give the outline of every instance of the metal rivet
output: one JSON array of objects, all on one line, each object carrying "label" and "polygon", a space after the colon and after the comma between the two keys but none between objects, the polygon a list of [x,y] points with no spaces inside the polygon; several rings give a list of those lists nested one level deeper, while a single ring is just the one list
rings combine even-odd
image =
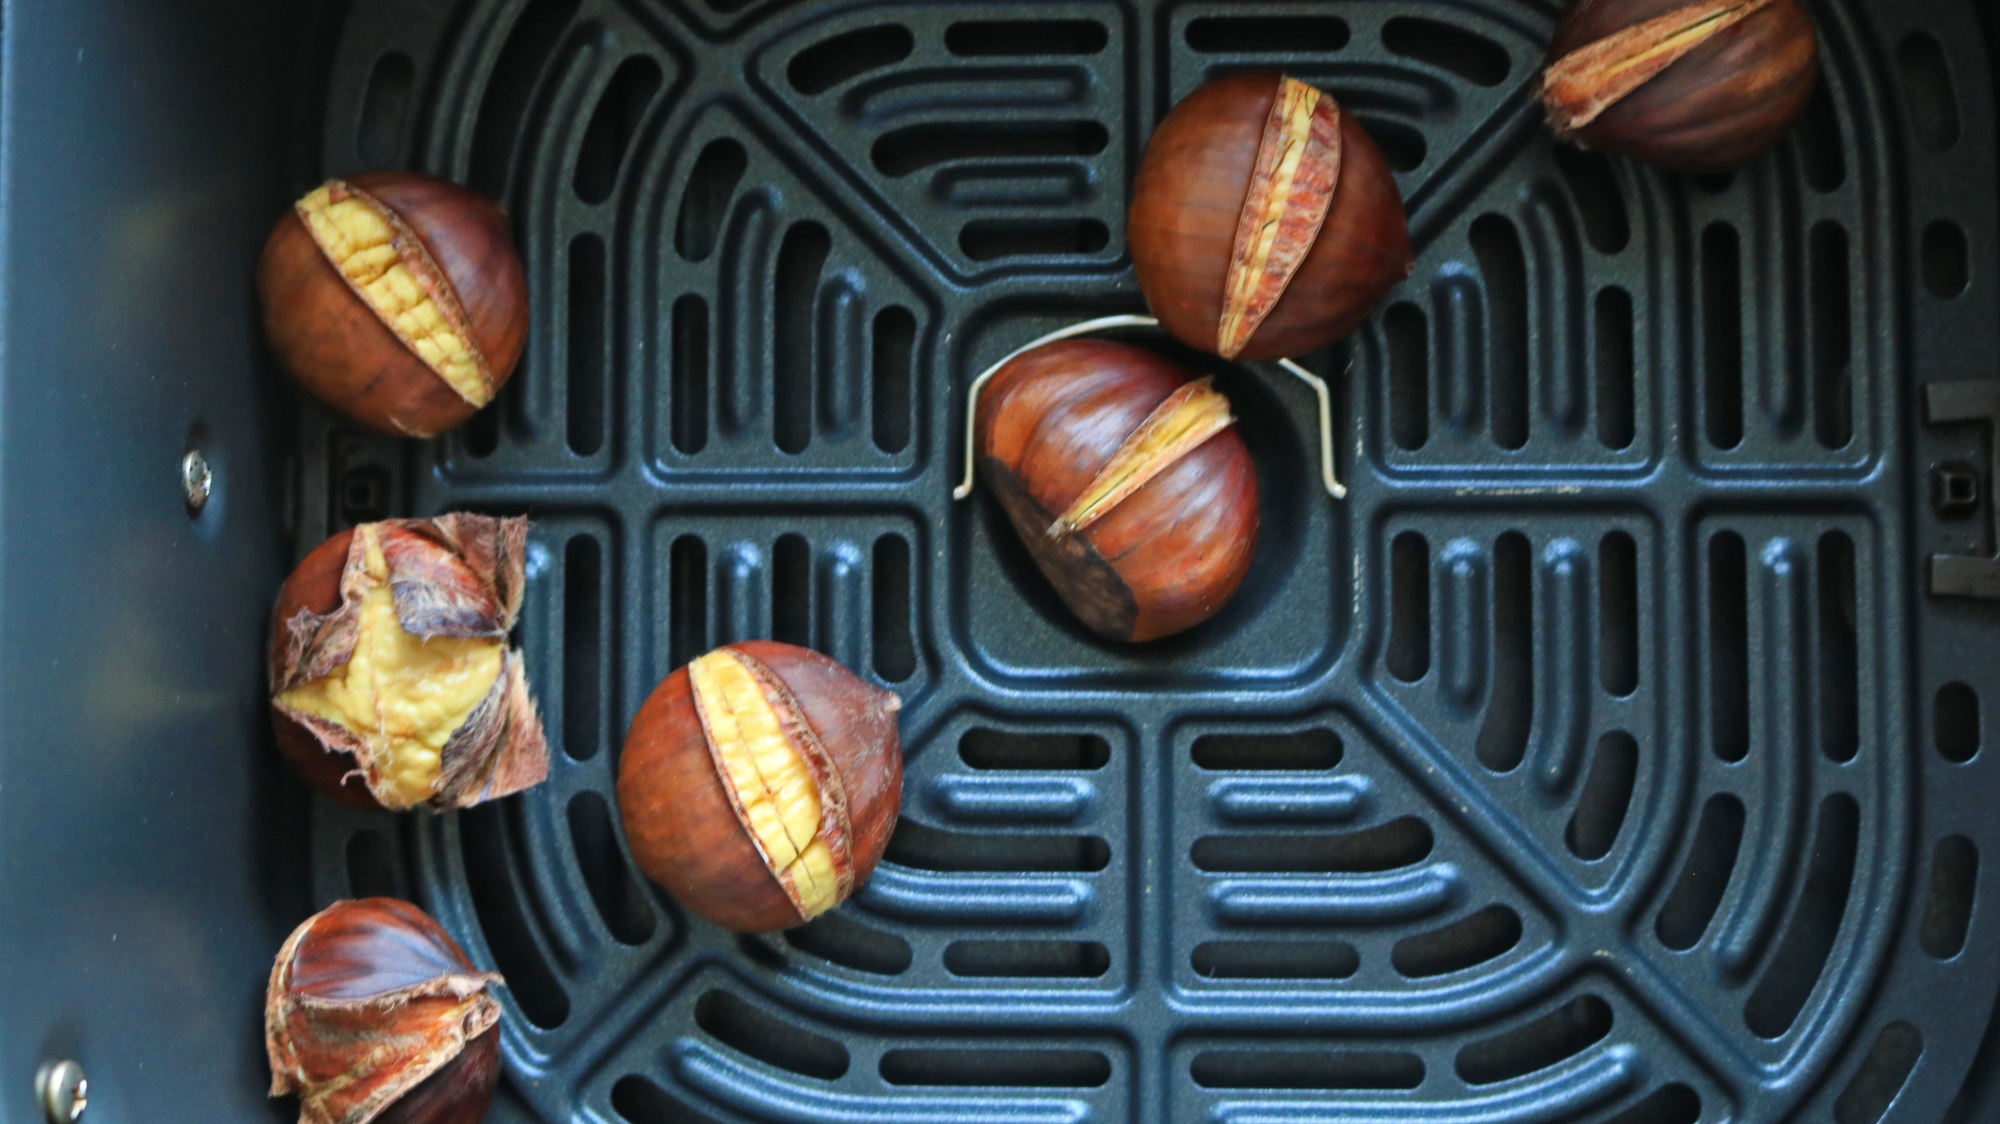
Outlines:
[{"label": "metal rivet", "polygon": [[190,513],[199,513],[205,506],[209,498],[213,481],[212,472],[201,450],[192,450],[185,454],[181,467],[186,503]]},{"label": "metal rivet", "polygon": [[88,1104],[88,1083],[81,1066],[71,1059],[42,1064],[35,1078],[37,1100],[41,1103],[49,1124],[71,1124],[81,1118]]}]

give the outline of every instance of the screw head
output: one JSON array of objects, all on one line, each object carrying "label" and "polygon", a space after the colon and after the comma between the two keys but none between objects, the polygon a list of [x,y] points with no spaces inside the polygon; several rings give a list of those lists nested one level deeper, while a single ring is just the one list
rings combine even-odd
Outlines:
[{"label": "screw head", "polygon": [[37,1099],[41,1104],[49,1124],[73,1124],[81,1118],[88,1104],[88,1083],[81,1066],[75,1061],[68,1059],[42,1064],[35,1078]]},{"label": "screw head", "polygon": [[184,455],[181,467],[184,490],[187,505],[191,513],[199,513],[208,501],[213,483],[212,471],[201,450],[192,450]]}]

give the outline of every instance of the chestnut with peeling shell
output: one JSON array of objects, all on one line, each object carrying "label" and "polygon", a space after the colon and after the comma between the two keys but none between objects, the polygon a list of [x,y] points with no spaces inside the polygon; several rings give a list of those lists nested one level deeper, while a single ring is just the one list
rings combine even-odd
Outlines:
[{"label": "chestnut with peeling shell", "polygon": [[461,808],[532,787],[548,775],[547,747],[518,650],[508,650],[505,639],[519,612],[525,577],[526,519],[451,513],[431,519],[403,519],[364,524],[335,536],[308,555],[279,592],[270,656],[273,712],[280,747],[314,786],[347,802],[393,810]]},{"label": "chestnut with peeling shell", "polygon": [[340,901],[306,920],[286,940],[272,968],[265,1005],[265,1040],[272,1077],[270,1096],[297,1095],[300,1124],[477,1124],[489,1106],[499,1074],[499,1007],[489,989],[504,982],[498,974],[476,970],[462,949],[430,916],[411,904],[390,897]]},{"label": "chestnut with peeling shell", "polygon": [[1808,105],[1818,74],[1816,34],[1800,0],[1582,0],[1566,14],[1553,39],[1542,81],[1542,98],[1548,121],[1560,138],[1670,169],[1691,172],[1725,171],[1741,166],[1774,146]]},{"label": "chestnut with peeling shell", "polygon": [[633,858],[640,869],[692,911],[719,925],[742,932],[766,932],[796,927],[846,899],[865,881],[879,860],[897,819],[903,781],[895,695],[865,682],[837,662],[816,652],[775,641],[746,641],[715,649],[668,676],[641,707],[626,738],[616,792]]},{"label": "chestnut with peeling shell", "polygon": [[1410,275],[1413,263],[1402,202],[1389,168],[1371,137],[1329,96],[1306,83],[1269,71],[1250,71],[1207,82],[1178,103],[1154,132],[1137,174],[1128,219],[1128,238],[1141,290],[1161,325],[1186,344],[1232,359],[1263,360],[1305,354],[1339,339],[1361,322],[1387,290]]},{"label": "chestnut with peeling shell", "polygon": [[501,208],[448,181],[412,173],[380,172],[329,181],[303,197],[272,231],[258,268],[257,285],[267,335],[279,357],[306,389],[334,408],[386,435],[425,438],[456,426],[491,401],[511,375],[524,345],[529,316],[526,281]]},{"label": "chestnut with peeling shell", "polygon": [[1260,519],[1256,472],[1225,397],[1206,379],[1195,380],[1162,356],[1135,346],[1101,340],[1069,340],[1038,347],[1011,360],[995,374],[979,404],[975,425],[978,468],[1037,564],[1069,609],[1099,636],[1118,641],[1144,641],[1183,631],[1215,614],[1240,586],[1252,561]]}]

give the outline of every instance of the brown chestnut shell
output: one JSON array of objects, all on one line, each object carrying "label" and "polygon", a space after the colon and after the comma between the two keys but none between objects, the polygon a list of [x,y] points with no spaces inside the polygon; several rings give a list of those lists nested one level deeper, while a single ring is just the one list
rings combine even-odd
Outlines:
[{"label": "brown chestnut shell", "polygon": [[[309,392],[352,419],[390,436],[429,437],[461,424],[480,408],[461,395],[395,334],[333,266],[296,210],[288,210],[272,231],[258,266],[257,285],[266,333],[279,359]],[[495,393],[513,373],[525,343],[529,317],[527,284],[504,211],[494,203],[449,181],[410,172],[372,172],[346,178],[395,212],[420,239],[444,274],[469,322],[471,337],[490,370]]]}]

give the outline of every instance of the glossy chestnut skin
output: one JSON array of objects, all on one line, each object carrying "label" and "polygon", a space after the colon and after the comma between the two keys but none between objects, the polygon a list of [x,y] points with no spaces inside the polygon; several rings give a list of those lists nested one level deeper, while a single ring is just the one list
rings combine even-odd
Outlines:
[{"label": "glossy chestnut skin", "polygon": [[1069,609],[1096,634],[1114,641],[1145,641],[1184,631],[1215,614],[1239,588],[1253,560],[1259,524],[1259,492],[1254,464],[1236,427],[1231,426],[1190,451],[1085,530],[1052,538],[1047,530],[1155,408],[1190,379],[1186,372],[1153,351],[1118,342],[1078,339],[1049,344],[1022,355],[1003,367],[985,389],[975,421],[979,475],[995,494],[1027,549]]},{"label": "glossy chestnut skin", "polygon": [[[256,274],[266,334],[279,359],[309,392],[350,418],[389,436],[426,438],[461,424],[478,410],[404,344],[353,289],[329,261],[296,211],[289,208],[269,236]],[[524,346],[529,320],[528,291],[522,264],[513,244],[506,214],[494,203],[449,181],[409,172],[372,172],[345,178],[394,210],[420,238],[447,277],[470,321],[471,335],[491,368],[497,390],[511,376]]]},{"label": "glossy chestnut skin", "polygon": [[[1775,147],[1806,108],[1818,80],[1818,48],[1813,23],[1799,0],[1775,0],[1763,9],[1714,34],[1565,139],[1671,170],[1695,173],[1731,171]],[[1554,35],[1546,61],[1551,65],[1571,52],[1650,19],[1665,16],[1686,6],[1689,0],[1581,0],[1566,13]]]},{"label": "glossy chestnut skin", "polygon": [[[779,883],[737,815],[719,777],[696,706],[688,669],[682,666],[661,682],[642,706],[627,735],[619,767],[617,797],[633,859],[646,876],[668,889],[682,905],[719,926],[742,932],[769,932],[795,927],[805,920]],[[726,645],[763,663],[787,686],[831,758],[847,796],[853,886],[860,887],[880,860],[897,820],[902,794],[902,759],[894,695],[861,680],[841,664],[817,652],[783,643],[757,640]]]},{"label": "glossy chestnut skin", "polygon": [[[1275,71],[1247,71],[1205,83],[1176,105],[1154,132],[1137,172],[1126,232],[1140,286],[1154,315],[1173,336],[1196,348],[1216,353],[1226,276],[1252,169],[1281,76]],[[1349,334],[1388,290],[1410,274],[1413,262],[1401,196],[1380,150],[1351,113],[1340,113],[1341,169],[1320,233],[1278,301],[1235,358],[1248,362],[1306,354]]]}]

